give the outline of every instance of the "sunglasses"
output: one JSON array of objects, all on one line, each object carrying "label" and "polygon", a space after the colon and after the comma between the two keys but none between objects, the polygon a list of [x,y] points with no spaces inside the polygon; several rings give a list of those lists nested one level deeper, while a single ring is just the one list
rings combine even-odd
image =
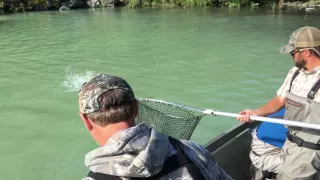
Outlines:
[{"label": "sunglasses", "polygon": [[290,53],[291,56],[294,56],[296,52],[301,52],[305,50],[303,49],[297,49],[299,48],[295,49],[292,51]]},{"label": "sunglasses", "polygon": [[306,50],[314,50],[320,57],[320,53],[314,48],[297,48],[292,51],[290,53],[291,56],[295,56],[293,55],[297,52],[302,52]]}]

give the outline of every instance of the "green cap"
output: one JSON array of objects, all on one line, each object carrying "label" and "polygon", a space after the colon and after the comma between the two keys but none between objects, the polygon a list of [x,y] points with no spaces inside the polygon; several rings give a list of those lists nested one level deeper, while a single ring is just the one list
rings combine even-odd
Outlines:
[{"label": "green cap", "polygon": [[100,106],[98,102],[98,97],[99,99],[100,95],[110,90],[118,89],[122,89],[126,90],[129,94],[130,100],[135,100],[135,97],[131,87],[130,86],[125,80],[119,77],[114,76],[105,74],[98,74],[92,78],[82,86],[79,92],[79,104],[80,112],[84,114],[87,114],[98,111],[100,110]]},{"label": "green cap", "polygon": [[298,29],[293,32],[290,37],[289,40],[288,44],[282,47],[280,51],[280,53],[289,53],[295,49],[299,47],[302,48],[308,48],[320,46],[320,31],[318,28],[306,26]]}]

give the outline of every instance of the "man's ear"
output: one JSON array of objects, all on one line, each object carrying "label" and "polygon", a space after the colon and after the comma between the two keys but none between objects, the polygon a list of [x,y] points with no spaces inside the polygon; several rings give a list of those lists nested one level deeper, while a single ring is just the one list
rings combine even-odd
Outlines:
[{"label": "man's ear", "polygon": [[306,54],[308,57],[312,56],[312,53],[310,49],[309,48],[306,52]]},{"label": "man's ear", "polygon": [[90,131],[93,129],[93,125],[92,124],[85,114],[84,114],[80,112],[81,113],[79,113],[81,118],[83,121],[85,125],[89,132]]}]

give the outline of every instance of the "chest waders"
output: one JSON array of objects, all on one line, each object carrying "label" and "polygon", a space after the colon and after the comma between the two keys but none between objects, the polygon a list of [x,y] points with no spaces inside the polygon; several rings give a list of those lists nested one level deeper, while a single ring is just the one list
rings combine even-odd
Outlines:
[{"label": "chest waders", "polygon": [[[306,98],[304,97],[298,96],[290,92],[291,91],[292,83],[299,74],[300,70],[297,70],[294,74],[291,81],[289,90],[287,92],[285,108],[286,109],[285,113],[284,118],[301,122],[320,124],[320,103],[313,100],[317,92],[320,87],[320,79],[316,82],[309,92]],[[288,127],[289,130],[287,134],[287,139],[292,142],[296,144],[300,147],[303,147],[314,150],[320,150],[320,131],[306,128],[296,127]]]},{"label": "chest waders", "polygon": [[[320,124],[320,103],[313,100],[317,92],[320,87],[320,79],[316,82],[309,92],[306,98],[291,93],[292,84],[295,79],[300,73],[300,68],[294,74],[291,80],[289,89],[287,92],[285,107],[284,119],[287,119],[302,122]],[[290,142],[294,143],[298,146],[314,150],[320,150],[320,131],[306,128],[294,127],[288,127],[287,138]],[[277,178],[278,174],[270,172],[263,171],[263,179],[273,179]]]}]

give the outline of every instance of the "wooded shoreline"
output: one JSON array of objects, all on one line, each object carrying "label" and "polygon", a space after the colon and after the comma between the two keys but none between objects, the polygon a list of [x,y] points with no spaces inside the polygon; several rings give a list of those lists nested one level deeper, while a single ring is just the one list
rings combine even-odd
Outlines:
[{"label": "wooded shoreline", "polygon": [[61,11],[73,9],[95,8],[116,7],[122,6],[130,8],[141,8],[147,6],[175,7],[230,7],[234,8],[247,7],[249,6],[254,7],[264,7],[268,6],[274,9],[292,9],[300,11],[311,12],[320,12],[320,0],[303,1],[299,1],[285,2],[281,0],[277,2],[268,0],[6,0],[2,1],[0,0],[0,14],[21,12],[38,11],[46,11],[59,10]]}]

